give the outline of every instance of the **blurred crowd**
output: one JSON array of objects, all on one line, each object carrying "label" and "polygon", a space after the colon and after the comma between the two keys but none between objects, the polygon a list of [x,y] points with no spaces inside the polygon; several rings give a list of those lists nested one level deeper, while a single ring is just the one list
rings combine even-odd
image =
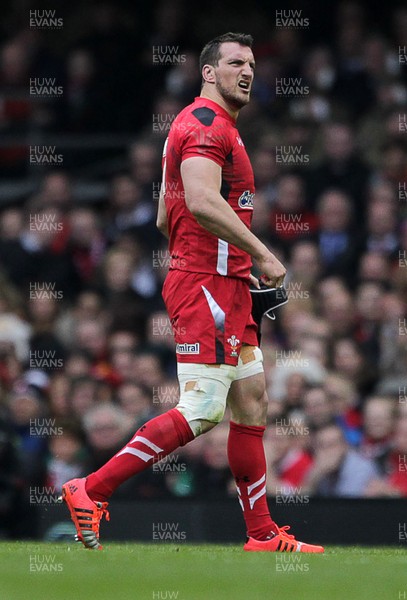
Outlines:
[{"label": "blurred crowd", "polygon": [[[160,292],[169,262],[168,246],[155,226],[163,143],[174,115],[200,92],[199,47],[225,28],[224,9],[219,9],[217,26],[200,7],[186,10],[185,3],[167,0],[148,9],[102,3],[64,13],[64,29],[53,33],[28,28],[22,14],[7,16],[12,26],[0,39],[0,131],[19,140],[18,145],[0,147],[0,178],[35,179],[35,190],[12,199],[3,190],[0,208],[0,536],[28,533],[31,521],[25,518],[46,493],[57,496],[64,480],[96,470],[121,447],[144,421],[176,405],[178,395],[174,341]],[[388,7],[386,19],[376,21],[364,3],[340,2],[335,6],[326,35],[312,30],[275,27],[275,12],[256,1],[257,8],[243,24],[233,17],[230,29],[242,29],[255,35],[256,76],[251,103],[241,113],[237,124],[252,161],[257,186],[253,228],[286,265],[289,302],[276,311],[276,321],[264,320],[262,341],[269,400],[269,423],[265,437],[268,466],[268,492],[278,503],[291,497],[300,502],[310,497],[407,497],[407,7]],[[221,497],[235,494],[226,456],[227,412],[224,423],[118,489],[116,498]],[[18,135],[43,134],[127,133],[134,140],[96,177],[81,170],[81,149],[67,151],[68,160],[58,168],[29,165],[29,150]],[[27,92],[30,78],[55,78],[63,87],[63,97],[35,98]],[[161,67],[153,63],[153,47],[161,47],[162,56],[171,45],[182,59]]]}]

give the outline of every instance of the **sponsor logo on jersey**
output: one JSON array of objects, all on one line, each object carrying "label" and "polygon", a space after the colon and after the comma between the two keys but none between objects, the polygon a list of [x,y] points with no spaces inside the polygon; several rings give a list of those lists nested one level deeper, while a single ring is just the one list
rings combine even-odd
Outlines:
[{"label": "sponsor logo on jersey", "polygon": [[176,346],[176,353],[181,354],[199,354],[200,350],[200,343],[195,343],[191,344],[185,343],[179,344],[179,342]]},{"label": "sponsor logo on jersey", "polygon": [[254,193],[250,193],[250,191],[246,189],[241,195],[238,200],[238,204],[240,208],[247,209],[253,209],[253,203]]},{"label": "sponsor logo on jersey", "polygon": [[227,341],[230,345],[232,349],[230,356],[233,357],[238,356],[237,349],[241,342],[240,341],[235,335],[232,335]]},{"label": "sponsor logo on jersey", "polygon": [[236,139],[239,145],[244,147],[244,144],[241,138],[239,137],[241,136],[236,136]]}]

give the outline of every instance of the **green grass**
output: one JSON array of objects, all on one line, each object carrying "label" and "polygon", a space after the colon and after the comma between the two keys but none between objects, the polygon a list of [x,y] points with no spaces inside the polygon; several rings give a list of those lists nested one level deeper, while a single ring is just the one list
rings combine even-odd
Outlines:
[{"label": "green grass", "polygon": [[327,547],[325,555],[244,553],[241,546],[162,544],[106,543],[103,552],[86,551],[78,544],[57,543],[1,542],[0,547],[0,600],[137,600],[142,599],[155,600],[260,600],[264,599],[293,600],[397,600],[407,598],[407,550],[397,548]]}]

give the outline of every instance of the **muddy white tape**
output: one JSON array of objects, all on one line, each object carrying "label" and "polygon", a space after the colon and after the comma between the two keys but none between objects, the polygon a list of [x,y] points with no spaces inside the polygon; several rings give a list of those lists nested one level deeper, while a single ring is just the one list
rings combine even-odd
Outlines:
[{"label": "muddy white tape", "polygon": [[237,370],[235,379],[238,380],[258,374],[264,372],[263,363],[263,353],[259,347],[254,347],[253,352],[254,358],[244,363],[241,358],[243,350],[238,360]]},{"label": "muddy white tape", "polygon": [[209,365],[192,363],[178,363],[178,378],[180,386],[180,400],[176,407],[183,415],[188,422],[195,436],[200,435],[203,431],[203,422],[218,424],[223,418],[226,405],[226,400],[231,383],[235,379],[237,367],[226,365],[221,365],[217,367]]}]

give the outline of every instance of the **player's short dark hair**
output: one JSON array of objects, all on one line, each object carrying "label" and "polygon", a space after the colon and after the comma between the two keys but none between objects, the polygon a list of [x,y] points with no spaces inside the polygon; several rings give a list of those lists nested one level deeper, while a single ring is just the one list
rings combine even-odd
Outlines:
[{"label": "player's short dark hair", "polygon": [[220,45],[226,42],[234,42],[251,48],[253,43],[253,37],[249,34],[229,32],[216,37],[207,43],[204,47],[200,55],[200,73],[204,65],[208,64],[216,67],[220,58]]}]

